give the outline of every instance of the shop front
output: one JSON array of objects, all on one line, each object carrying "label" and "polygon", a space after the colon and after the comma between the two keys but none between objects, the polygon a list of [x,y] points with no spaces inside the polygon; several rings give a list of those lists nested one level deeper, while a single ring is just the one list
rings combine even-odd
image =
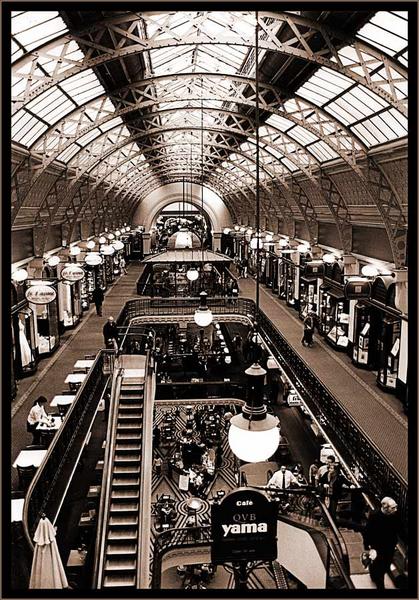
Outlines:
[{"label": "shop front", "polygon": [[[60,341],[58,322],[58,310],[57,287],[58,282],[56,278],[28,279],[27,284],[26,296],[29,302],[29,306],[34,316],[34,324],[36,344],[38,351],[39,359],[51,355],[58,348]],[[45,292],[39,293],[45,289]]]},{"label": "shop front", "polygon": [[36,331],[36,318],[26,299],[23,294],[23,288],[16,290],[12,283],[11,314],[11,331],[12,353],[12,388],[16,386],[13,385],[14,378],[21,378],[32,374],[37,370],[38,357],[38,353]]},{"label": "shop front", "polygon": [[337,261],[333,264],[325,264],[323,284],[319,287],[319,331],[330,345],[337,350],[342,351],[347,351],[349,344],[349,300],[345,297],[344,290],[344,277],[343,268]]}]

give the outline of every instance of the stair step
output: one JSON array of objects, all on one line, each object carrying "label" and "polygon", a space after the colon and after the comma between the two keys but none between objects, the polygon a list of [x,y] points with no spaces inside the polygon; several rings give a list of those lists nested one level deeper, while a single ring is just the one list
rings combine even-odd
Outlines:
[{"label": "stair step", "polygon": [[136,569],[136,559],[131,557],[129,558],[125,557],[123,558],[119,558],[111,557],[106,560],[105,565],[105,569],[107,572],[112,571],[130,571]]},{"label": "stair step", "polygon": [[125,513],[120,515],[115,513],[110,516],[109,523],[108,522],[109,527],[134,527],[138,525],[138,516],[133,514]]},{"label": "stair step", "polygon": [[116,450],[118,453],[121,452],[141,452],[141,444],[139,443],[132,443],[129,442],[125,443],[117,443],[116,446]]},{"label": "stair step", "polygon": [[140,465],[134,466],[136,465],[120,465],[118,466],[114,466],[113,473],[119,475],[130,474],[135,475],[139,475],[141,470]]},{"label": "stair step", "polygon": [[115,541],[107,544],[106,553],[107,556],[118,555],[123,554],[121,555],[137,554],[137,545],[134,543],[128,544],[130,543],[116,543]]},{"label": "stair step", "polygon": [[135,412],[142,413],[143,405],[141,404],[135,403],[121,403],[120,401],[119,406],[119,411],[122,411],[126,412],[130,411]]},{"label": "stair step", "polygon": [[110,508],[111,512],[118,512],[122,511],[131,512],[138,512],[139,508],[139,503],[137,502],[123,502],[119,503],[111,503],[111,507]]},{"label": "stair step", "polygon": [[111,500],[114,501],[122,501],[138,499],[139,497],[139,490],[137,489],[128,490],[122,489],[113,489],[111,495]]},{"label": "stair step", "polygon": [[122,453],[116,452],[114,458],[114,462],[117,463],[124,462],[122,463],[133,462],[140,462],[141,458],[140,454],[138,453],[131,453],[133,454],[126,453]]},{"label": "stair step", "polygon": [[117,575],[111,574],[113,575],[106,575],[105,577],[103,587],[135,587],[135,574],[131,574]]},{"label": "stair step", "polygon": [[126,529],[118,528],[117,529],[113,529],[108,532],[108,540],[111,540],[113,542],[119,540],[124,541],[133,540],[137,540],[138,536],[138,532],[137,528],[130,528]]},{"label": "stair step", "polygon": [[118,419],[117,428],[117,432],[129,431],[132,430],[136,431],[140,430],[141,426],[138,422],[134,423],[126,423],[120,422]]},{"label": "stair step", "polygon": [[142,417],[142,413],[140,414],[134,414],[122,412],[118,414],[118,422],[122,421],[125,422],[132,422],[137,424],[141,421]]},{"label": "stair step", "polygon": [[117,433],[116,438],[117,442],[120,441],[140,441],[142,437],[142,433],[133,431],[132,432],[128,431],[130,432],[123,432]]},{"label": "stair step", "polygon": [[130,474],[129,474],[125,477],[121,473],[119,477],[114,477],[112,480],[112,487],[125,487],[130,486],[134,488],[139,485],[139,477],[136,477]]}]

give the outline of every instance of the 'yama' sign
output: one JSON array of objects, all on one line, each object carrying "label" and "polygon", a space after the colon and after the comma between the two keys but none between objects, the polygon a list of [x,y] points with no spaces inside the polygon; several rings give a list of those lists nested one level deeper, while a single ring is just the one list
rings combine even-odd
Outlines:
[{"label": "'yama' sign", "polygon": [[211,513],[212,529],[212,548],[211,561],[218,564],[226,562],[242,560],[247,561],[262,560],[267,561],[274,560],[277,556],[276,533],[277,526],[275,504],[270,502],[265,493],[249,488],[240,488],[224,497],[220,504],[213,504]]}]

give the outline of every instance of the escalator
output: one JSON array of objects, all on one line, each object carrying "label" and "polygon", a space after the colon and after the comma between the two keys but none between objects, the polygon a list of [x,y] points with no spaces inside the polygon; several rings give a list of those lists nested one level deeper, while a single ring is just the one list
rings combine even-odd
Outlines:
[{"label": "escalator", "polygon": [[123,378],[121,383],[116,431],[116,441],[113,459],[110,502],[110,517],[108,523],[107,539],[105,547],[105,563],[104,568],[105,574],[103,587],[136,587],[137,562],[139,529],[139,515],[140,485],[142,450],[142,422],[143,416],[144,382],[129,378]]},{"label": "escalator", "polygon": [[99,531],[96,545],[95,588],[128,588],[135,589],[139,587],[141,524],[141,495],[143,452],[143,427],[146,372],[144,356],[138,356],[134,359],[141,364],[134,369],[123,358],[134,358],[121,356],[118,373],[113,382],[113,390],[107,437],[99,521],[102,525]]}]

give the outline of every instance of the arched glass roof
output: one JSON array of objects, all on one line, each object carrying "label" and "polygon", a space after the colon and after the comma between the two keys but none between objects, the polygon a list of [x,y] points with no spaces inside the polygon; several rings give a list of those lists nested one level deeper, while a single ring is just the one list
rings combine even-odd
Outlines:
[{"label": "arched glass roof", "polygon": [[[12,50],[12,140],[28,149],[41,162],[16,213],[26,204],[33,206],[34,187],[53,163],[64,165],[74,173],[62,196],[68,202],[85,176],[132,196],[132,203],[138,202],[149,190],[187,173],[195,181],[202,181],[222,194],[218,184],[223,177],[231,178],[233,188],[238,193],[255,187],[256,153],[255,12],[199,11],[142,12],[120,11],[83,12],[30,10],[11,13]],[[362,166],[375,148],[407,137],[407,101],[408,13],[404,11],[368,11],[365,7],[334,26],[335,20],[320,12],[306,17],[304,11],[259,12],[259,36],[260,182],[270,188],[294,189],[299,177],[308,179],[324,196],[326,188],[320,180],[329,164],[347,164],[366,186],[369,182]],[[331,190],[325,202],[333,214]]]}]

